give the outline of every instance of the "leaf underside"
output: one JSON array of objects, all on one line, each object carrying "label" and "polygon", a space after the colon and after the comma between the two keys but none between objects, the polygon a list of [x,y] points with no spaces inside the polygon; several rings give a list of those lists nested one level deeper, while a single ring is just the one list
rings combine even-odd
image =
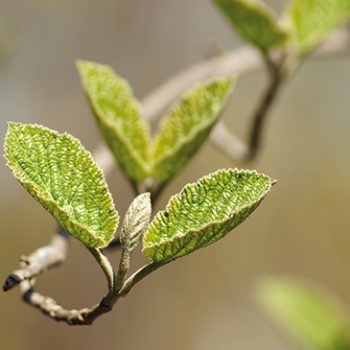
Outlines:
[{"label": "leaf underside", "polygon": [[135,198],[131,204],[126,212],[120,236],[121,246],[127,248],[131,252],[136,248],[147,228],[150,221],[152,211],[150,193],[142,193]]},{"label": "leaf underside", "polygon": [[281,46],[288,40],[289,35],[277,22],[273,13],[272,10],[263,3],[255,0],[213,0],[223,13],[227,19],[240,35],[247,41],[263,51],[266,52],[273,48]]},{"label": "leaf underside", "polygon": [[233,85],[233,79],[218,79],[203,85],[199,85],[188,92],[171,110],[168,116],[163,119],[160,130],[155,139],[152,156],[153,160],[153,175],[159,180],[165,182],[172,178],[191,158],[196,153],[208,136],[212,128],[218,119]]},{"label": "leaf underside", "polygon": [[85,91],[89,100],[101,131],[114,156],[129,178],[135,182],[143,181],[149,174],[149,161],[150,139],[148,124],[140,118],[140,111],[139,104],[132,94],[131,89],[127,82],[118,76],[110,67],[87,61],[79,61],[77,65]]},{"label": "leaf underside", "polygon": [[60,134],[44,127],[36,125],[27,125],[10,122],[8,126],[8,130],[5,143],[5,156],[13,174],[28,192],[41,203],[44,208],[53,215],[60,225],[73,236],[81,241],[88,247],[99,248],[106,247],[112,239],[116,230],[119,218],[115,208],[101,169],[96,165],[89,152],[85,150],[78,140],[67,134]]},{"label": "leaf underside", "polygon": [[318,287],[286,278],[268,278],[261,283],[258,290],[258,294],[259,300],[271,316],[295,339],[303,345],[305,349],[322,350],[346,350],[350,349],[350,341],[349,337],[350,325],[348,317],[345,313],[344,308],[335,297]]},{"label": "leaf underside", "polygon": [[306,53],[314,48],[326,38],[330,32],[350,18],[350,0],[293,0],[291,6],[289,14],[295,31],[295,35],[298,47],[302,53]]},{"label": "leaf underside", "polygon": [[166,262],[185,255],[210,244],[223,237],[250,215],[269,191],[273,182],[268,176],[252,171],[237,170],[231,169],[227,170],[220,170],[202,178],[195,183],[185,186],[181,192],[171,198],[165,210],[158,213],[149,226],[144,238],[144,254],[151,260],[159,262]]}]

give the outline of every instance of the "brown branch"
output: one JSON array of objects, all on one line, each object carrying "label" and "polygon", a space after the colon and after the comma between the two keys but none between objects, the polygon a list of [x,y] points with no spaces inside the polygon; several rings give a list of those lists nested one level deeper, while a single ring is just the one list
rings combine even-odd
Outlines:
[{"label": "brown branch", "polygon": [[[287,77],[292,74],[296,67],[295,62],[283,61],[282,59],[281,65],[271,66],[271,62],[267,62],[269,69],[269,82],[259,102],[257,107],[252,116],[251,123],[249,130],[249,137],[246,145],[241,141],[231,132],[226,128],[223,122],[219,122],[216,127],[218,130],[214,130],[210,136],[212,144],[231,159],[238,162],[254,160],[261,148],[262,137],[266,121],[270,111],[283,84]],[[345,30],[340,30],[335,32],[328,40],[315,51],[314,58],[327,57],[345,53],[350,50],[350,33]],[[264,62],[261,59],[261,64]]]},{"label": "brown branch", "polygon": [[[90,251],[101,267],[106,277],[108,284],[108,292],[106,296],[102,298],[99,303],[90,308],[84,308],[79,310],[75,309],[66,309],[61,306],[51,297],[42,295],[34,289],[35,281],[33,278],[34,274],[28,274],[20,283],[20,290],[23,301],[40,310],[46,315],[57,321],[63,321],[70,325],[90,325],[97,318],[103,314],[111,311],[114,305],[121,295],[115,289],[115,275],[111,266],[107,258],[97,249],[90,248]],[[27,259],[21,262],[22,269],[18,271],[25,271],[29,268],[32,268],[33,260]],[[59,236],[63,240],[67,241],[64,236]],[[32,256],[36,257],[37,250]],[[57,237],[54,237],[53,241],[57,241]],[[51,244],[48,248],[53,249]]]},{"label": "brown branch", "polygon": [[252,117],[252,119],[247,147],[248,151],[246,154],[245,160],[252,160],[256,157],[261,145],[263,131],[267,117],[280,90],[281,85],[294,68],[288,66],[288,74],[285,68],[285,58],[281,58],[281,61],[277,65],[267,58],[267,63],[269,75],[269,79],[268,84],[262,96]]},{"label": "brown branch", "polygon": [[126,296],[134,286],[155,270],[164,265],[165,264],[153,262],[141,268],[125,281],[124,285],[120,290],[110,289],[106,296],[103,297],[99,303],[90,308],[74,309],[66,309],[61,306],[53,299],[51,297],[45,296],[34,290],[33,283],[28,280],[26,280],[20,283],[20,288],[23,301],[43,312],[47,316],[56,321],[62,321],[70,325],[90,325],[100,316],[111,311],[118,300],[122,297]]},{"label": "brown branch", "polygon": [[90,308],[76,309],[66,309],[61,306],[53,299],[51,297],[45,296],[34,290],[30,283],[28,280],[21,282],[20,287],[23,301],[38,309],[51,318],[56,321],[63,321],[70,325],[90,325],[100,316],[111,311],[115,303],[119,299],[120,295],[111,290],[105,297],[103,297],[99,303]]},{"label": "brown branch", "polygon": [[11,289],[23,281],[32,279],[34,277],[45,272],[50,268],[57,266],[65,261],[68,248],[68,241],[66,237],[61,234],[56,234],[52,239],[49,245],[39,248],[28,257],[22,256],[21,258],[21,262],[24,263],[22,268],[11,273],[6,280],[3,286],[3,290],[7,291]]}]

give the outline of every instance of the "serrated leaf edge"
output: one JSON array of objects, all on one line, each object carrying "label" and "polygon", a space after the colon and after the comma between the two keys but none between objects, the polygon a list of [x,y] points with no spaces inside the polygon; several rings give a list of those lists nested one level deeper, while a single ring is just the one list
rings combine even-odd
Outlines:
[{"label": "serrated leaf edge", "polygon": [[[13,175],[21,185],[24,184],[28,185],[34,191],[37,196],[39,193],[38,189],[32,181],[28,181],[16,168],[11,166],[11,162],[8,157],[7,147],[6,146],[9,138],[10,128],[14,125],[24,125],[28,126],[37,127],[45,130],[55,134],[59,136],[65,136],[71,139],[78,141],[79,145],[85,150],[90,158],[96,165],[101,172],[104,180],[107,185],[104,174],[102,170],[97,164],[93,158],[91,153],[84,147],[79,139],[74,137],[70,134],[66,132],[60,133],[49,128],[36,123],[30,124],[25,124],[14,122],[7,122],[8,128],[5,137],[5,141],[3,147],[4,153],[4,157],[6,160],[6,164],[10,169]],[[111,195],[109,191],[108,192],[110,203],[115,211],[115,218],[114,231],[108,239],[104,240],[99,237],[92,234],[95,241],[101,243],[97,246],[100,248],[106,247],[114,236],[118,226],[119,222],[119,214],[115,208],[115,204]],[[70,214],[57,205],[57,203],[50,198],[41,195],[37,198],[43,197],[48,203],[52,204],[72,222],[76,226],[80,229],[91,234],[91,232],[87,226],[83,225],[72,218]],[[85,243],[78,238],[78,237],[71,235],[80,241],[85,245]],[[26,191],[36,200],[38,200],[32,196],[30,192]]]},{"label": "serrated leaf edge", "polygon": [[[282,22],[275,10],[262,1],[250,1],[245,2],[241,0],[234,0],[239,2],[248,9],[253,9],[254,11],[258,10],[259,11],[265,15],[275,31],[284,36],[284,38],[270,47],[271,48],[264,48],[254,43],[260,50],[266,53],[273,49],[282,47],[288,43],[290,39],[291,34],[288,26],[283,25],[283,20]],[[220,7],[219,8],[223,14],[226,19],[227,15],[222,11]],[[239,34],[242,38],[243,35],[240,32]],[[248,40],[243,37],[246,42]],[[215,4],[215,2],[217,1],[213,0]],[[229,23],[231,26],[233,24]]]},{"label": "serrated leaf edge", "polygon": [[[162,153],[161,156],[152,159],[152,168],[155,169],[156,165],[165,160],[171,158],[175,154],[179,153],[181,149],[190,144],[196,135],[200,133],[207,128],[211,123],[213,128],[214,127],[224,109],[226,104],[233,92],[237,78],[235,77],[228,78],[226,77],[216,77],[215,79],[211,79],[203,84],[198,84],[194,85],[191,89],[186,91],[182,96],[180,96],[174,105],[170,107],[169,111],[165,115],[165,119],[162,120],[159,130],[162,130],[163,125],[166,121],[167,116],[169,116],[173,108],[178,105],[181,101],[187,97],[190,92],[206,84],[217,81],[222,80],[231,80],[231,85],[227,93],[217,114],[216,115],[214,123],[210,120],[206,120],[202,123],[200,125],[196,125],[186,137],[182,137],[182,141],[178,143],[175,147]],[[157,142],[158,135],[155,135],[152,144],[152,154]]]},{"label": "serrated leaf edge", "polygon": [[[168,211],[173,200],[183,192],[189,187],[196,185],[198,181],[208,179],[214,175],[218,174],[218,173],[232,170],[238,172],[236,173],[254,174],[267,177],[270,181],[270,183],[266,190],[261,194],[257,200],[240,208],[240,210],[221,220],[213,222],[211,222],[196,229],[191,229],[185,232],[178,234],[173,237],[154,244],[146,245],[143,238],[143,247],[142,251],[145,256],[150,259],[147,255],[146,252],[155,248],[161,245],[165,242],[170,244],[187,236],[210,227],[210,226],[219,224],[223,224],[234,216],[239,215],[243,211],[255,204],[261,202],[266,196],[272,187],[278,181],[271,178],[267,175],[263,173],[259,172],[255,170],[246,170],[235,168],[223,168],[202,177],[196,181],[185,185],[180,192],[172,196],[171,196],[165,209],[158,212],[156,215],[157,216]],[[149,228],[154,225],[153,221],[149,224]],[[163,261],[166,262],[170,260],[174,260],[172,257],[168,260]],[[147,230],[144,236],[144,238],[147,234]]]},{"label": "serrated leaf edge", "polygon": [[[151,174],[151,166],[142,159],[131,144],[128,139],[124,137],[124,136],[113,123],[109,122],[106,118],[102,118],[103,113],[97,104],[93,100],[89,95],[85,81],[81,73],[80,65],[88,63],[98,66],[102,67],[106,67],[123,82],[125,83],[132,95],[133,91],[128,81],[117,74],[115,70],[111,66],[98,63],[93,61],[85,60],[76,60],[76,66],[80,75],[81,84],[82,84],[84,92],[88,99],[91,107],[93,105],[92,112],[97,115],[98,121],[108,128],[111,128],[126,145],[135,161],[142,169],[146,175]],[[139,101],[134,97],[134,102],[138,105],[140,114],[140,119],[142,124],[145,129],[150,146],[151,144],[151,139],[149,130],[149,126],[142,117],[141,114],[142,109]],[[150,153],[148,149],[148,158],[150,158]]]},{"label": "serrated leaf edge", "polygon": [[[129,206],[125,215],[120,236],[120,240],[123,247],[128,240],[129,245],[128,249],[133,250],[138,244],[146,231],[148,226],[150,222],[152,210],[151,200],[151,196],[150,192],[144,192],[135,197]],[[130,231],[130,229],[134,229],[134,231]],[[140,207],[141,203],[144,205]]]}]

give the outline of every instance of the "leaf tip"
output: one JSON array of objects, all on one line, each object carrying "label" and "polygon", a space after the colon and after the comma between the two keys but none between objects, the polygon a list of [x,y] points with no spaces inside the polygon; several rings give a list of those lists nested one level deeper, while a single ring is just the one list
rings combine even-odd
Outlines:
[{"label": "leaf tip", "polygon": [[209,85],[215,85],[218,87],[219,87],[225,91],[228,96],[232,91],[234,86],[237,80],[237,76],[231,76],[227,77],[223,76],[219,76],[210,80]]},{"label": "leaf tip", "polygon": [[[222,238],[245,220],[259,205],[270,190],[273,180],[268,176],[254,170],[220,169],[215,172],[204,176],[195,183],[187,184],[180,192],[169,200],[165,210],[158,213],[151,222],[144,237],[143,254],[152,261],[164,261],[173,260],[213,243]],[[199,237],[199,243],[195,241]]]},{"label": "leaf tip", "polygon": [[4,153],[4,157],[7,161],[7,165],[9,161],[9,151],[11,135],[21,126],[23,126],[23,124],[16,122],[10,121],[8,122],[7,123],[7,131],[5,136],[5,140],[3,145]]},{"label": "leaf tip", "polygon": [[79,73],[82,78],[86,77],[87,75],[95,70],[99,67],[103,67],[104,66],[93,61],[80,59],[77,59],[75,62],[76,67]]},{"label": "leaf tip", "polygon": [[91,61],[82,59],[76,59],[75,61],[75,65],[79,71],[85,70],[83,69],[85,68],[92,63]]},{"label": "leaf tip", "polygon": [[145,193],[141,193],[139,196],[139,198],[145,199],[146,200],[150,200],[151,198],[151,193],[149,192],[143,192]]},{"label": "leaf tip", "polygon": [[18,122],[10,121],[8,122],[7,123],[7,128],[8,132],[10,132],[16,129],[21,126],[22,126],[24,125]]},{"label": "leaf tip", "polygon": [[265,305],[265,301],[269,298],[267,297],[279,288],[280,280],[281,279],[275,276],[269,276],[267,277],[261,278],[258,282],[255,287],[255,294],[259,302],[260,302]]},{"label": "leaf tip", "polygon": [[277,184],[278,182],[278,180],[276,179],[272,179],[271,177],[271,186],[273,186]]},{"label": "leaf tip", "polygon": [[139,194],[137,198],[140,203],[144,206],[149,214],[150,217],[152,209],[151,200],[151,193],[149,192],[144,192],[144,193]]}]

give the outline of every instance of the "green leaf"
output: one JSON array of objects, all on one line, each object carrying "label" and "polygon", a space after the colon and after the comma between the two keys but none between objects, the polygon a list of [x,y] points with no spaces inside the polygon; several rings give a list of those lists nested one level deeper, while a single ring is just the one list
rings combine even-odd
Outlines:
[{"label": "green leaf", "polygon": [[164,118],[159,132],[154,141],[151,142],[148,126],[141,118],[138,103],[133,97],[129,86],[124,80],[118,77],[110,67],[87,61],[79,61],[78,66],[83,85],[101,130],[108,144],[112,150],[117,160],[129,178],[136,183],[140,183],[149,176],[153,176],[162,183],[169,181],[189,160],[195,154],[206,139],[224,106],[233,83],[232,79],[219,79],[206,84],[195,87],[174,106],[168,116]]},{"label": "green leaf", "polygon": [[290,18],[294,28],[296,41],[299,48],[302,53],[306,53],[314,48],[326,38],[330,32],[350,18],[350,0],[292,0],[291,7],[289,13]]},{"label": "green leaf", "polygon": [[254,0],[213,0],[215,4],[219,7],[225,16],[232,25],[243,38],[244,39],[264,52],[266,52],[273,48],[284,45],[287,41],[289,36],[285,29],[278,24],[271,9],[267,7],[264,3]]},{"label": "green leaf", "polygon": [[207,138],[211,130],[218,118],[226,102],[233,85],[233,79],[229,79],[225,78],[212,81],[204,85],[199,85],[191,90],[171,110],[168,116],[164,118],[159,132],[154,142],[153,155],[153,175],[159,180],[163,182],[169,181],[191,158],[198,150]]},{"label": "green leaf", "polygon": [[271,316],[293,337],[304,346],[305,349],[322,350],[341,350],[350,349],[350,342],[349,337],[350,323],[348,317],[345,313],[344,308],[335,297],[319,287],[299,282],[291,279],[283,278],[271,278],[263,281],[258,289],[258,294],[259,300]]},{"label": "green leaf", "polygon": [[131,89],[126,81],[119,77],[110,67],[91,62],[83,61],[79,61],[77,65],[85,91],[95,115],[97,122],[106,141],[118,162],[129,178],[135,182],[141,181],[149,175],[150,169],[149,160],[150,138],[148,125],[141,119],[139,104],[133,96]]},{"label": "green leaf", "polygon": [[250,215],[269,191],[273,182],[268,176],[252,171],[236,170],[230,169],[228,170],[220,170],[202,178],[195,183],[185,186],[181,192],[171,198],[165,210],[158,213],[149,226],[143,241],[144,246],[143,253],[151,260],[159,262],[166,262],[185,255],[213,243],[223,237]]},{"label": "green leaf", "polygon": [[38,125],[27,125],[10,122],[8,126],[8,130],[5,143],[5,155],[8,165],[17,179],[30,194],[41,203],[44,208],[54,216],[61,226],[73,236],[83,242],[86,246],[94,248],[102,248],[107,246],[112,239],[116,230],[119,218],[115,208],[101,169],[96,165],[89,152],[85,150],[78,140],[67,134],[61,134]]},{"label": "green leaf", "polygon": [[149,224],[151,217],[151,204],[150,193],[142,193],[135,198],[129,207],[127,211],[125,216],[121,233],[120,239],[122,246],[127,248],[129,252],[132,252],[136,247],[142,238]]}]

